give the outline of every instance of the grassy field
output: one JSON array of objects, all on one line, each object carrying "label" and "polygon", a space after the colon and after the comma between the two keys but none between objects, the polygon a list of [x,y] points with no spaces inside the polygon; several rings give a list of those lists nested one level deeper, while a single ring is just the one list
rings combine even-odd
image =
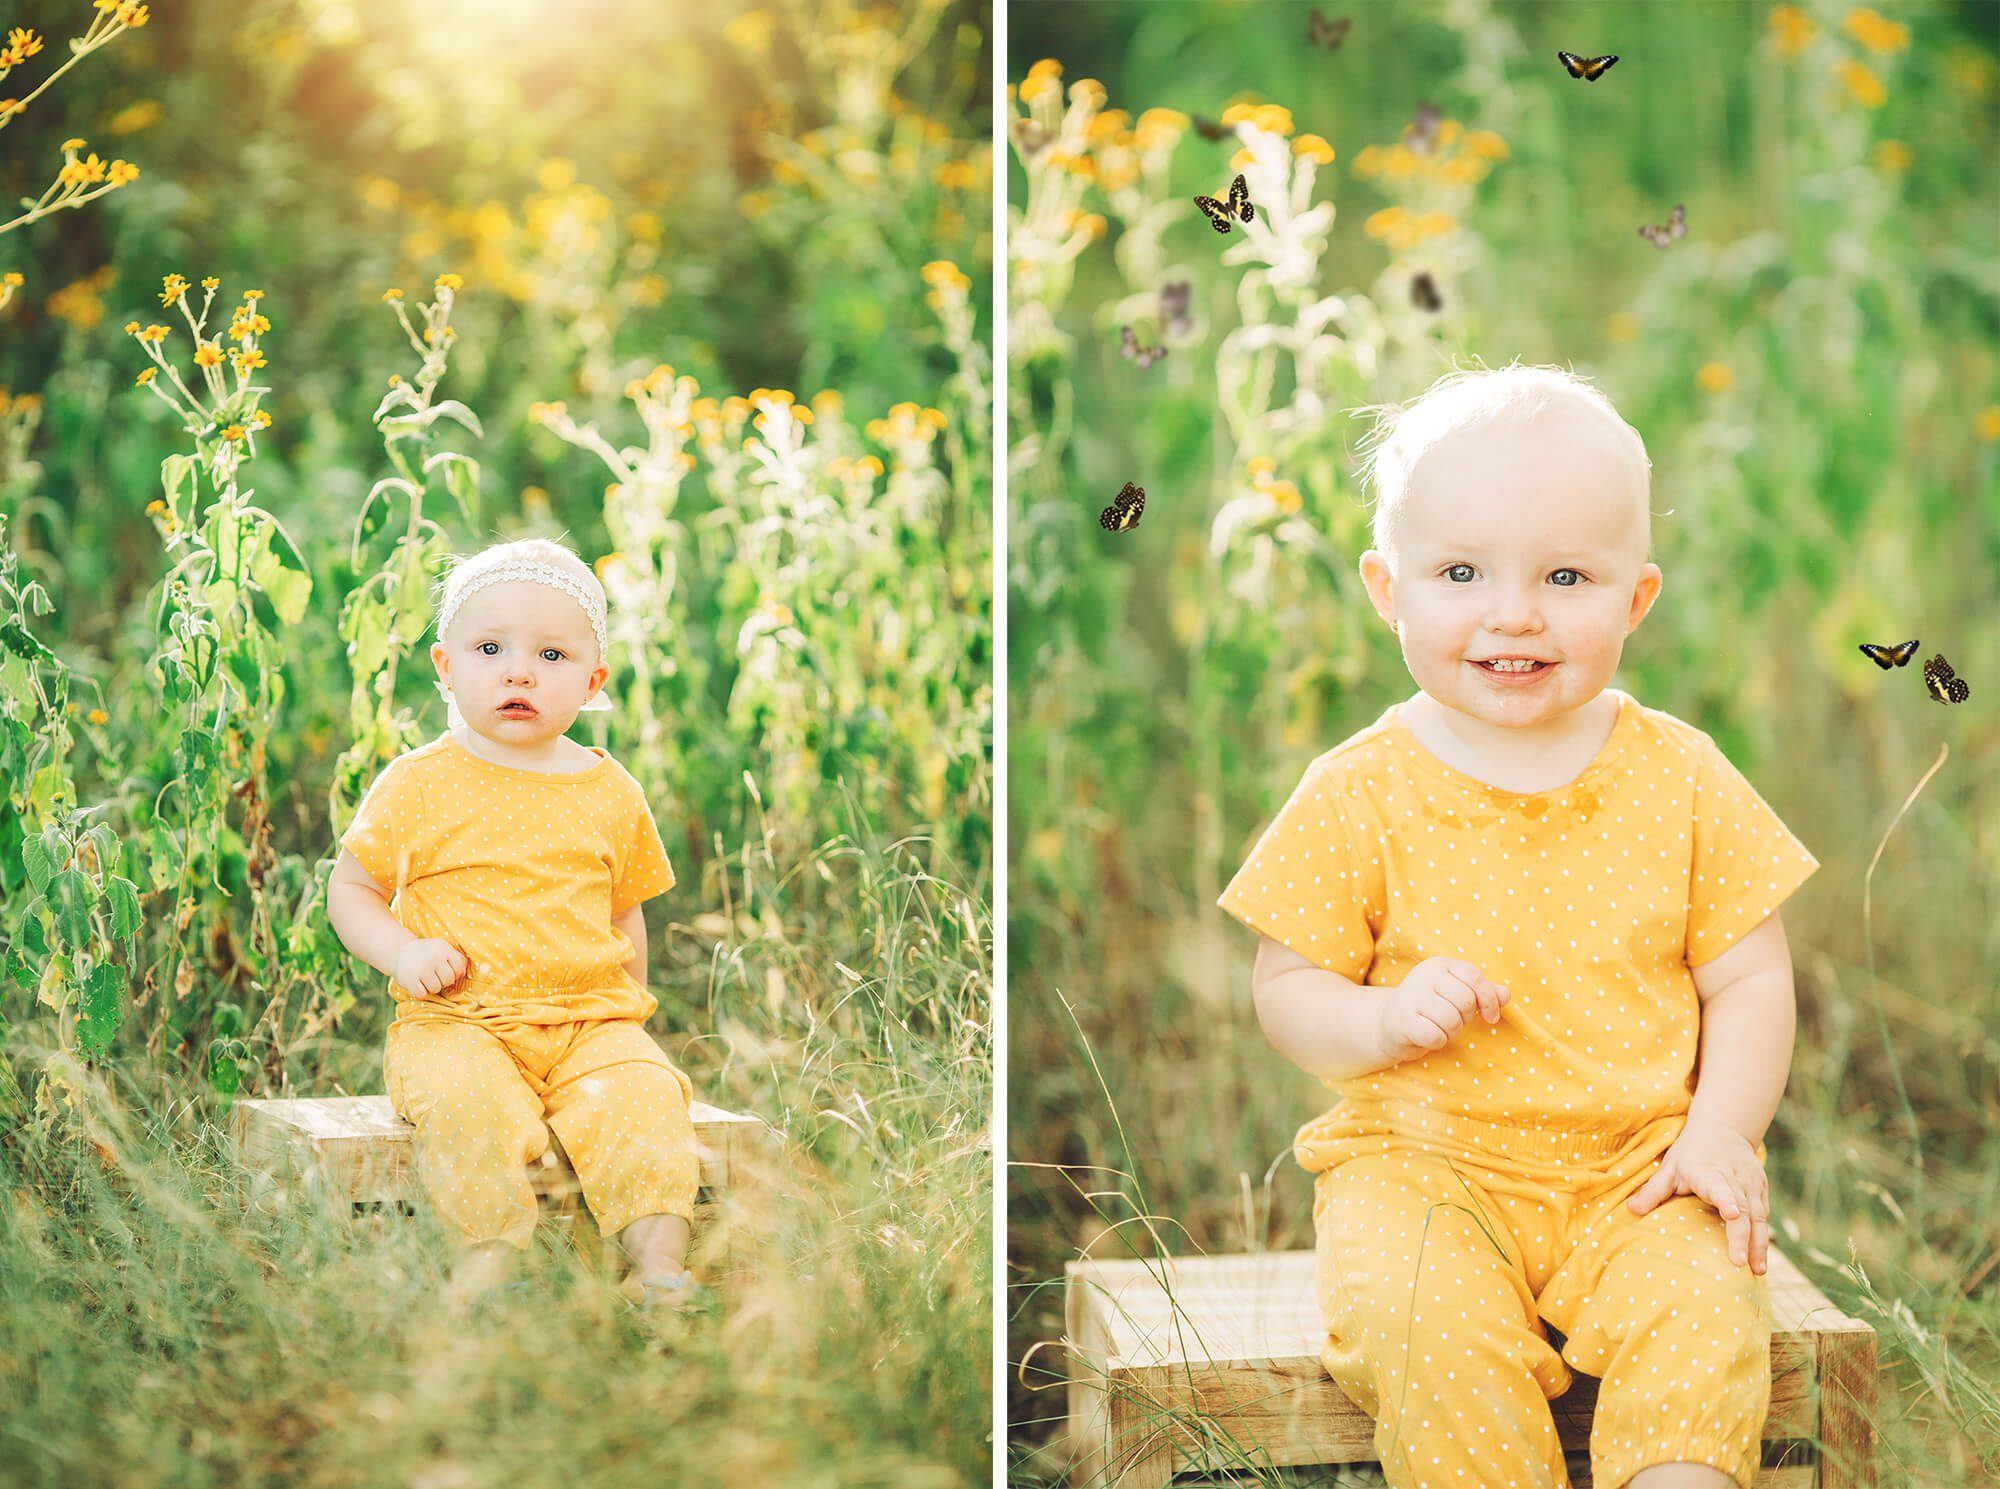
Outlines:
[{"label": "grassy field", "polygon": [[[1307,45],[1307,5],[1017,5],[1010,17],[1009,280],[1009,1336],[1012,1482],[1057,1483],[1067,1464],[1060,1350],[1062,1263],[1073,1256],[1309,1246],[1310,1188],[1288,1148],[1326,1095],[1265,1045],[1248,998],[1253,938],[1212,903],[1307,763],[1413,687],[1354,575],[1370,515],[1355,478],[1361,405],[1408,400],[1454,364],[1559,363],[1593,379],[1648,442],[1662,599],[1627,644],[1617,685],[1711,733],[1823,864],[1785,910],[1801,1014],[1790,1084],[1769,1136],[1775,1240],[1836,1303],[1880,1332],[1882,1482],[1965,1487],[2000,1474],[2000,750],[2000,663],[1990,590],[2000,563],[2000,282],[1993,273],[1997,42],[1986,7],[1694,5],[1601,8],[1462,3],[1321,7],[1353,23],[1339,50]],[[1972,682],[1967,703],[1940,708],[1913,674],[1882,675],[1856,647],[1919,636]],[[1215,234],[1189,200],[1250,169],[1270,249]],[[1128,480],[1148,490],[1141,526],[1107,535],[1097,515]],[[1557,50],[1622,58],[1595,84],[1569,78]],[[1680,202],[1688,234],[1660,251],[1637,235]],[[1422,100],[1443,115],[1430,153],[1404,143]],[[1121,325],[1168,354],[1147,369],[1119,355]],[[1195,116],[1237,127],[1233,139],[1204,139]],[[1159,291],[1189,285],[1183,325]],[[1420,305],[1417,274],[1429,274],[1442,308]]]},{"label": "grassy field", "polygon": [[[0,94],[28,102],[1,127],[0,243],[0,1127],[0,1483],[486,1485],[534,1463],[591,1483],[654,1483],[664,1469],[803,1486],[983,1484],[991,1467],[991,277],[988,7],[974,0],[651,8],[487,3],[313,0],[98,10],[78,0],[1,21]],[[339,831],[384,763],[444,728],[427,658],[429,585],[443,556],[530,534],[565,537],[609,590],[613,712],[580,719],[572,737],[608,748],[646,789],[680,882],[650,909],[651,1031],[711,1103],[764,1118],[775,1136],[697,1236],[694,1263],[721,1281],[721,1306],[650,1342],[628,1317],[589,1217],[546,1216],[517,1292],[460,1319],[437,1295],[450,1255],[433,1214],[329,1214],[302,1192],[256,1195],[222,1142],[235,1098],[380,1092],[389,998],[326,925],[323,894]]]}]

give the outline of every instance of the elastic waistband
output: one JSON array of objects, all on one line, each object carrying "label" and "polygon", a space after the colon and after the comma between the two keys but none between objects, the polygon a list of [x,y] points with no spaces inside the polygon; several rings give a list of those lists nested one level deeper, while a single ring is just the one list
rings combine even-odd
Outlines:
[{"label": "elastic waistband", "polygon": [[[1663,1123],[1682,1121],[1684,1113],[1654,1118],[1635,1132],[1607,1126],[1562,1129],[1495,1123],[1413,1102],[1384,1099],[1358,1101],[1348,1097],[1316,1125],[1344,1135],[1376,1129],[1405,1138],[1427,1139],[1511,1158],[1560,1163],[1594,1161],[1618,1156],[1647,1139]],[[1300,1137],[1309,1143],[1310,1129]]]}]

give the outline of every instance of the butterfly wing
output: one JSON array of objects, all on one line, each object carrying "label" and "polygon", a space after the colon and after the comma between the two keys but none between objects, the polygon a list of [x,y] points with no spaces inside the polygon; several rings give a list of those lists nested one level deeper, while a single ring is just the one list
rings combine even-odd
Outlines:
[{"label": "butterfly wing", "polygon": [[1889,653],[1895,666],[1904,666],[1911,660],[1919,646],[1919,641],[1916,637],[1889,650]]},{"label": "butterfly wing", "polygon": [[1582,77],[1584,73],[1585,63],[1584,59],[1574,54],[1559,50],[1558,57],[1572,77]]},{"label": "butterfly wing", "polygon": [[1954,670],[1941,654],[1936,654],[1925,663],[1923,671],[1926,687],[1933,697],[1941,704],[1963,702],[1969,695],[1969,685],[1954,675]]},{"label": "butterfly wing", "polygon": [[1893,655],[1891,649],[1878,644],[1863,643],[1858,647],[1871,660],[1884,670],[1889,670],[1894,664],[1892,659]]},{"label": "butterfly wing", "polygon": [[1584,80],[1595,82],[1607,70],[1619,60],[1615,54],[1589,59],[1584,64]]},{"label": "butterfly wing", "polygon": [[1255,209],[1249,200],[1245,175],[1240,173],[1234,178],[1229,191],[1228,210],[1246,223],[1255,220]]},{"label": "butterfly wing", "polygon": [[1205,195],[1195,195],[1194,202],[1208,218],[1218,233],[1226,234],[1231,231],[1229,212],[1224,203]]},{"label": "butterfly wing", "polygon": [[1677,239],[1684,236],[1686,232],[1686,221],[1684,204],[1676,204],[1671,213],[1667,225],[1667,230],[1670,236]]},{"label": "butterfly wing", "polygon": [[1638,230],[1639,235],[1651,242],[1657,248],[1664,249],[1669,241],[1669,235],[1660,228],[1649,225],[1641,225]]},{"label": "butterfly wing", "polygon": [[1130,359],[1137,355],[1138,349],[1136,336],[1128,324],[1120,328],[1121,341],[1120,356]]},{"label": "butterfly wing", "polygon": [[1198,134],[1205,139],[1212,141],[1220,141],[1233,134],[1233,130],[1196,113],[1192,118],[1192,123]]}]

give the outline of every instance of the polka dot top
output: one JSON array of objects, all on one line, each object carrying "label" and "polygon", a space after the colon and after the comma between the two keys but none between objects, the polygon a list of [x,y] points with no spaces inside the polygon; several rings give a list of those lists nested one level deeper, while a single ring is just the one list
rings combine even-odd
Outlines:
[{"label": "polka dot top", "polygon": [[[590,746],[598,761],[580,773],[550,773],[496,764],[471,753],[447,732],[391,762],[372,783],[340,842],[393,897],[390,907],[403,926],[418,936],[445,938],[464,952],[471,965],[466,984],[487,994],[529,997],[595,987],[634,985],[623,965],[635,952],[631,939],[611,925],[612,917],[673,887],[676,880],[642,788],[606,751]],[[408,1002],[408,993],[391,983],[392,997]]]},{"label": "polka dot top", "polygon": [[1634,1131],[1659,1115],[1686,1111],[1693,1088],[1701,1008],[1690,969],[1712,960],[1777,909],[1819,865],[1703,731],[1614,690],[1619,717],[1597,758],[1568,786],[1529,795],[1496,788],[1445,764],[1418,742],[1394,705],[1378,721],[1314,760],[1217,902],[1224,911],[1311,961],[1363,985],[1394,986],[1418,963],[1434,954],[1467,959],[1512,993],[1497,1026],[1472,1018],[1440,1051],[1329,1086],[1345,1098],[1413,1102],[1490,1122],[1567,1131],[1619,1122]]}]

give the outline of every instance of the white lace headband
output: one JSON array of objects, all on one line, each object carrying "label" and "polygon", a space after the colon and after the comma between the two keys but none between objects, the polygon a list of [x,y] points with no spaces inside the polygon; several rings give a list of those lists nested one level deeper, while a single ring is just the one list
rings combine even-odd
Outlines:
[{"label": "white lace headband", "polygon": [[600,661],[608,663],[608,637],[602,607],[596,595],[575,576],[549,563],[530,559],[510,559],[486,569],[464,583],[446,602],[439,615],[436,633],[440,642],[457,612],[468,598],[490,584],[511,581],[528,581],[542,583],[568,594],[583,608],[591,623],[599,649]]}]

